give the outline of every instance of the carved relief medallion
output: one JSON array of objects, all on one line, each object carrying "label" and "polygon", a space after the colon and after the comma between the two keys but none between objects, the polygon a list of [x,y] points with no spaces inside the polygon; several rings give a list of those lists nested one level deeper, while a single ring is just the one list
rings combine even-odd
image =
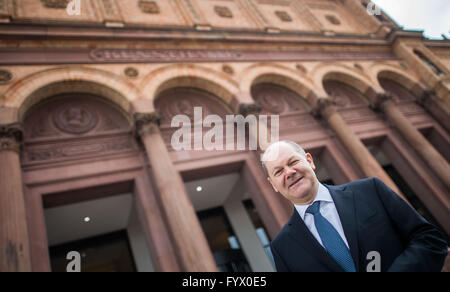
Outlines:
[{"label": "carved relief medallion", "polygon": [[0,70],[0,85],[2,85],[6,84],[12,80],[13,76],[11,72],[7,70]]},{"label": "carved relief medallion", "polygon": [[201,107],[202,111],[203,117],[214,114],[224,117],[228,114],[225,108],[218,102],[218,98],[210,93],[192,88],[178,88],[174,89],[168,90],[160,94],[155,103],[155,107],[161,114],[161,125],[170,125],[172,118],[177,115],[185,115],[192,121],[194,121],[194,111],[195,107]]},{"label": "carved relief medallion", "polygon": [[278,114],[287,114],[287,113],[300,111],[305,112],[309,111],[307,104],[305,102],[301,101],[302,99],[298,94],[284,87],[270,83],[261,83],[256,85],[252,89],[252,95],[255,100],[260,103],[265,113]]},{"label": "carved relief medallion", "polygon": [[79,105],[72,104],[60,107],[53,115],[53,121],[56,127],[60,130],[67,133],[74,134],[83,134],[88,132],[95,128],[98,123],[98,117],[96,113],[85,107]]},{"label": "carved relief medallion", "polygon": [[125,75],[131,78],[137,78],[139,76],[139,72],[136,68],[132,67],[129,67],[124,70]]},{"label": "carved relief medallion", "polygon": [[234,71],[232,67],[227,65],[225,65],[222,67],[222,71],[230,75],[233,75],[234,73]]},{"label": "carved relief medallion", "polygon": [[223,18],[233,18],[233,15],[231,11],[228,7],[224,6],[215,6],[214,9],[217,15]]}]

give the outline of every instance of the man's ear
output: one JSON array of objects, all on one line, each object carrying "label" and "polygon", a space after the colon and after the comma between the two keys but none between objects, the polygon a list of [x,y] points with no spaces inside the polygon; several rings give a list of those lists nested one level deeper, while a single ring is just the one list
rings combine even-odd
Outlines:
[{"label": "man's ear", "polygon": [[271,177],[267,177],[267,179],[270,183],[275,191],[275,192],[279,193],[279,192],[272,182],[270,178]]},{"label": "man's ear", "polygon": [[313,170],[316,170],[316,167],[314,163],[312,155],[310,153],[306,153],[306,158],[308,162]]}]

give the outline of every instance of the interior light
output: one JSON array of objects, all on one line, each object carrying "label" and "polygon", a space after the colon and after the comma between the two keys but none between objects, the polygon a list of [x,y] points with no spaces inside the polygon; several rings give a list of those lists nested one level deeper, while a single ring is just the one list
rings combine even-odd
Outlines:
[{"label": "interior light", "polygon": [[89,217],[85,217],[84,220],[85,223],[89,223],[91,220],[91,218]]},{"label": "interior light", "polygon": [[200,186],[199,186],[196,188],[197,192],[200,192],[204,189]]}]

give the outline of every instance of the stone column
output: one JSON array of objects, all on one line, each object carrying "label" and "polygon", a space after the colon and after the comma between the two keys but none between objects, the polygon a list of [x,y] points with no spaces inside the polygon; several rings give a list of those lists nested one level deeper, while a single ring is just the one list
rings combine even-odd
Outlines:
[{"label": "stone column", "polygon": [[135,113],[134,116],[137,132],[146,150],[147,154],[159,193],[160,202],[162,206],[172,238],[184,270],[191,272],[213,272],[217,271],[217,267],[197,216],[192,204],[189,198],[180,174],[175,169],[159,128],[159,115],[156,113]]},{"label": "stone column", "polygon": [[0,125],[0,272],[31,272],[31,265],[30,248],[25,207],[25,203],[23,189],[20,159],[19,155],[20,151],[20,144],[22,140],[22,131],[19,124],[11,124],[7,125]]},{"label": "stone column", "polygon": [[352,130],[343,119],[330,99],[324,98],[320,98],[317,103],[316,114],[318,114],[325,120],[335,133],[363,172],[366,177],[377,177],[404,199],[406,201],[407,201],[406,197],[401,192],[395,184],[368,150],[358,137],[354,134]]},{"label": "stone column", "polygon": [[[279,227],[279,231],[289,219],[292,214],[286,210],[286,202],[283,202],[284,198],[280,195],[273,192],[272,188],[264,175],[263,171],[258,172],[254,167],[253,161],[247,163],[247,167],[252,171],[255,181],[252,183],[263,187],[258,191],[253,191],[261,195],[268,205]],[[258,120],[262,107],[256,103],[243,103],[239,105],[239,113],[245,117],[249,115],[255,115],[257,118],[257,122],[255,125],[249,124],[249,139],[255,139],[257,142],[258,149],[256,157],[257,157],[257,166],[262,170],[259,150],[263,151],[269,147],[272,141],[268,142],[269,131],[264,123],[259,123]]]},{"label": "stone column", "polygon": [[380,109],[386,116],[390,123],[392,123],[409,143],[423,159],[436,174],[439,178],[446,186],[448,188],[450,188],[450,167],[446,160],[442,156],[411,123],[400,111],[392,99],[392,95],[388,93],[377,94],[376,102],[372,105],[377,109]]}]

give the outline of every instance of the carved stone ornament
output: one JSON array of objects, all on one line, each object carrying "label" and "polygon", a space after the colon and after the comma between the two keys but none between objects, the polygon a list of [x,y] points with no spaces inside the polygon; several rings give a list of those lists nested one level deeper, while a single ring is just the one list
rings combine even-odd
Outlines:
[{"label": "carved stone ornament", "polygon": [[232,67],[227,65],[224,65],[222,68],[223,72],[228,73],[226,74],[233,75],[234,73],[234,71]]},{"label": "carved stone ornament", "polygon": [[68,5],[70,0],[41,0],[42,4],[47,8],[60,9],[66,9]]},{"label": "carved stone ornament", "polygon": [[394,97],[391,93],[387,92],[382,92],[384,93],[379,93],[377,94],[375,99],[371,104],[371,108],[375,110],[380,110],[385,102],[390,101],[394,101]]},{"label": "carved stone ornament", "polygon": [[276,11],[275,13],[276,15],[281,21],[286,22],[292,22],[293,20],[289,14],[285,11]]},{"label": "carved stone ornament", "polygon": [[159,127],[160,126],[161,118],[160,114],[158,112],[155,112],[151,113],[134,113],[133,118],[134,118],[135,126],[136,133],[139,135],[142,135],[146,133],[148,124],[149,125],[155,125]]},{"label": "carved stone ornament", "polygon": [[326,119],[333,113],[336,112],[336,102],[330,98],[318,98],[315,107],[312,112],[314,116],[318,117],[322,117]]},{"label": "carved stone ornament", "polygon": [[65,159],[98,155],[103,155],[107,153],[121,152],[122,151],[133,150],[133,142],[127,137],[116,137],[103,141],[93,141],[77,144],[58,144],[45,147],[39,147],[28,149],[24,158],[26,163],[30,163]]},{"label": "carved stone ornament", "polygon": [[19,152],[20,150],[20,145],[23,140],[23,131],[21,125],[17,123],[13,124],[5,125],[0,125],[0,151],[12,151]]},{"label": "carved stone ornament", "polygon": [[231,11],[228,7],[224,6],[215,6],[214,9],[217,15],[223,18],[233,18],[233,15]]},{"label": "carved stone ornament", "polygon": [[350,103],[350,99],[343,95],[333,95],[332,97],[335,103],[338,107],[343,108],[349,105]]},{"label": "carved stone ornament", "polygon": [[306,68],[302,65],[301,64],[297,64],[296,67],[297,70],[305,74],[308,72]]},{"label": "carved stone ornament", "polygon": [[251,114],[256,115],[257,115],[261,112],[262,108],[262,106],[256,103],[243,103],[239,105],[239,113],[245,117],[246,117]]},{"label": "carved stone ornament", "polygon": [[356,63],[354,64],[354,68],[355,68],[362,72],[364,71],[364,69],[360,64]]},{"label": "carved stone ornament", "polygon": [[135,68],[131,67],[127,67],[129,68],[126,68],[124,72],[126,76],[127,76],[131,78],[137,78],[139,75],[139,71]]},{"label": "carved stone ornament", "polygon": [[257,97],[257,101],[260,103],[263,108],[264,109],[274,114],[280,114],[285,112],[287,107],[288,107],[287,101],[282,97],[276,96],[272,92],[266,91],[268,92],[259,93]]},{"label": "carved stone ornament", "polygon": [[262,106],[262,110],[263,114],[283,115],[295,112],[302,112],[302,113],[310,111],[309,106],[304,102],[303,98],[293,91],[285,87],[278,85],[270,83],[260,83],[253,86],[252,85],[251,94],[253,98],[258,104]]},{"label": "carved stone ornament", "polygon": [[95,128],[98,123],[98,116],[95,111],[93,111],[86,107],[75,104],[71,104],[60,107],[53,115],[53,121],[56,127],[60,130],[67,133],[72,134],[83,134],[88,132]]},{"label": "carved stone ornament", "polygon": [[183,115],[188,117],[192,123],[194,122],[195,114],[195,108],[201,108],[203,118],[210,115],[218,115],[223,118],[230,112],[224,108],[221,102],[218,102],[219,98],[213,94],[205,91],[194,88],[174,88],[169,90],[168,90],[159,95],[155,102],[155,109],[161,116],[161,122],[162,128],[170,127],[172,119],[177,115]]},{"label": "carved stone ornament", "polygon": [[424,90],[422,94],[418,99],[417,97],[417,103],[422,106],[426,104],[426,102],[432,98],[434,96],[436,96],[436,92],[433,90]]},{"label": "carved stone ornament", "polygon": [[8,70],[0,70],[0,85],[2,85],[6,84],[11,81],[13,77],[12,73]]},{"label": "carved stone ornament", "polygon": [[153,1],[145,0],[140,0],[139,3],[139,7],[143,13],[152,14],[158,14],[160,13],[160,9],[157,2]]}]

